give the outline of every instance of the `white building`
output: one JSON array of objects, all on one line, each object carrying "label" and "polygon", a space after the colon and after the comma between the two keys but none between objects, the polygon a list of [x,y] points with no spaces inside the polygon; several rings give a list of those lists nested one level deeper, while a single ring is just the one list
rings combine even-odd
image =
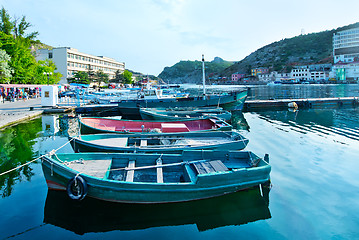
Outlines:
[{"label": "white building", "polygon": [[96,72],[101,69],[105,74],[108,74],[110,79],[114,77],[117,70],[118,70],[122,73],[125,69],[125,63],[116,61],[116,60],[102,56],[96,56],[80,52],[76,49],[68,47],[60,47],[58,48],[54,48],[51,50],[45,49],[41,49],[37,51],[36,60],[44,60],[49,59],[53,61],[57,67],[56,72],[62,73],[60,84],[67,83],[67,79],[73,77],[76,72],[84,71],[88,72],[89,71]]},{"label": "white building", "polygon": [[339,81],[359,81],[359,28],[353,28],[347,30],[341,31],[333,34],[333,51],[334,63],[333,70],[334,74]]},{"label": "white building", "polygon": [[297,66],[293,68],[291,72],[291,78],[295,79],[296,82],[305,81],[309,81],[311,78],[311,74],[310,70],[308,66]]}]

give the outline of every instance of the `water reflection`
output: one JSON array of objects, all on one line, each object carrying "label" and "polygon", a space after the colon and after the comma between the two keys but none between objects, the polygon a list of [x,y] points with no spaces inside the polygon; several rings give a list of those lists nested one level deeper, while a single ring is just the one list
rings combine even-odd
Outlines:
[{"label": "water reflection", "polygon": [[[36,142],[35,140],[39,131],[41,131],[41,119],[39,118],[34,120],[8,128],[7,128],[0,132],[0,172],[4,172],[17,167],[33,159],[34,155],[33,150],[32,152],[33,147]],[[31,166],[25,166],[0,177],[0,193],[2,197],[7,197],[11,195],[13,188],[16,183],[24,180],[29,181],[34,174],[33,174]]]},{"label": "water reflection", "polygon": [[263,219],[272,218],[268,207],[269,203],[269,187],[263,187],[263,197],[258,187],[220,197],[183,203],[159,204],[148,205],[111,203],[89,198],[85,198],[81,203],[70,200],[64,192],[54,191],[49,191],[47,197],[44,210],[44,223],[48,223],[69,230],[78,234],[82,234],[90,232],[104,232],[116,230],[133,230],[144,229],[153,227],[195,224],[199,231],[203,231],[229,225],[239,225]]},{"label": "water reflection", "polygon": [[275,125],[283,127],[287,126],[292,130],[303,133],[307,133],[310,132],[322,135],[338,135],[355,140],[359,140],[359,108],[352,108],[350,109],[318,109],[300,110],[295,112],[285,111],[267,111],[258,113],[260,118]]}]

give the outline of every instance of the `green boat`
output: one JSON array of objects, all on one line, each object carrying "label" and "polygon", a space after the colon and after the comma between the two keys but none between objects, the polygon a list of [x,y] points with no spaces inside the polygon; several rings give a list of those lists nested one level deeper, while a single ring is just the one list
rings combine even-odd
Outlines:
[{"label": "green boat", "polygon": [[180,153],[184,150],[212,150],[216,149],[237,150],[242,150],[248,145],[248,139],[244,138],[238,131],[234,130],[230,132],[222,132],[218,131],[214,132],[192,133],[191,134],[179,133],[166,135],[164,134],[139,134],[135,135],[131,134],[96,134],[82,135],[74,137],[69,137],[72,146],[75,152],[133,152],[160,153]]},{"label": "green boat", "polygon": [[172,121],[187,119],[194,119],[213,118],[222,119],[226,121],[231,120],[231,112],[227,111],[222,108],[214,108],[208,107],[196,108],[190,107],[188,108],[140,108],[140,112],[142,119],[147,120],[174,120]]},{"label": "green boat", "polygon": [[156,154],[102,153],[51,153],[42,157],[42,166],[45,178],[49,189],[66,190],[70,198],[76,200],[81,200],[88,197],[114,202],[137,203],[158,203],[181,202],[210,198],[227,194],[262,184],[269,181],[271,168],[268,162],[268,157],[262,159],[251,152],[243,151],[185,151],[181,154]]},{"label": "green boat", "polygon": [[136,133],[146,133],[144,134],[153,133],[167,133],[190,132],[224,131],[228,131],[232,130],[232,126],[224,121],[223,120],[210,118],[204,119],[189,119],[174,121],[162,121],[134,120],[129,120],[117,119],[102,117],[79,117],[81,132],[82,134],[101,133],[119,133],[123,134]]}]

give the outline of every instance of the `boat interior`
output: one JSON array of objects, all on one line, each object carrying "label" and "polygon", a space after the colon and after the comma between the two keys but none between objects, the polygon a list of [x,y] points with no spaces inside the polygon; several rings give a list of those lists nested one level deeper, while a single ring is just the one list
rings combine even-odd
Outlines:
[{"label": "boat interior", "polygon": [[194,154],[197,156],[190,155],[185,152],[182,154],[166,154],[168,155],[156,154],[147,155],[141,154],[136,155],[130,154],[100,154],[92,153],[84,154],[80,153],[63,155],[59,154],[57,156],[67,166],[81,173],[102,179],[125,182],[150,183],[195,183],[198,175],[203,174],[216,174],[229,172],[235,169],[248,168],[257,166],[262,162],[260,158],[251,152],[234,152],[218,154],[210,156],[206,151],[198,151]]},{"label": "boat interior", "polygon": [[113,131],[128,132],[151,132],[153,131],[166,133],[167,132],[188,132],[193,131],[214,129],[218,127],[216,120],[207,119],[203,119],[190,121],[166,122],[159,122],[137,121],[122,121],[110,119],[98,118],[85,118],[80,121],[85,124],[94,128]]}]

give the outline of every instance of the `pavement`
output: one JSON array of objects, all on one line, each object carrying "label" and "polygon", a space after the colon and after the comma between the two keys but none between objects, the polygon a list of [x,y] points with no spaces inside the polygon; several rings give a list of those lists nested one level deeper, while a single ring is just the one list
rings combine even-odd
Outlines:
[{"label": "pavement", "polygon": [[4,128],[8,126],[16,124],[20,122],[28,120],[36,117],[42,114],[43,110],[41,106],[41,98],[37,98],[35,99],[29,99],[25,101],[21,100],[13,102],[6,102],[4,103],[0,102],[0,129]]}]

